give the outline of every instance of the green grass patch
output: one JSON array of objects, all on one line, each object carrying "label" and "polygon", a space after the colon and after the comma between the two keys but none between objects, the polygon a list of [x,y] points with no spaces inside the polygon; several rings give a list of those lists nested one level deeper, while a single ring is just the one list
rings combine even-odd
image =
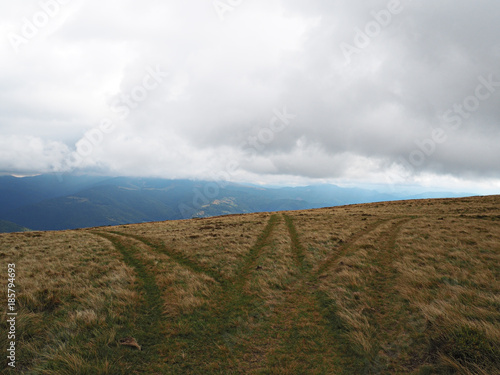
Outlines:
[{"label": "green grass patch", "polygon": [[431,351],[437,353],[443,354],[457,362],[464,367],[472,369],[476,366],[485,370],[485,371],[500,367],[500,343],[491,341],[485,333],[477,329],[465,326],[449,331],[443,332],[435,338],[431,340]]},{"label": "green grass patch", "polygon": [[148,270],[146,261],[141,260],[138,250],[131,246],[126,246],[117,237],[101,232],[95,233],[111,241],[116,248],[122,255],[126,264],[135,270],[138,278],[137,290],[142,297],[142,303],[132,308],[126,325],[118,331],[118,335],[129,336],[133,336],[142,347],[141,351],[125,348],[129,352],[125,358],[125,361],[135,368],[149,368],[148,365],[158,359],[157,346],[163,341],[163,337],[160,331],[160,322],[162,310],[162,304],[161,293],[156,283],[155,276]]}]

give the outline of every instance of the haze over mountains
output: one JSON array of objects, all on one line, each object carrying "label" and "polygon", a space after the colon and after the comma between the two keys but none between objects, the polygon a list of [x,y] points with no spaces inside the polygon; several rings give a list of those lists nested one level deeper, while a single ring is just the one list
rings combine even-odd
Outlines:
[{"label": "haze over mountains", "polygon": [[408,193],[390,193],[358,188],[346,188],[327,184],[302,187],[268,187],[220,182],[184,180],[173,180],[153,178],[114,177],[66,175],[62,178],[55,175],[42,175],[38,176],[19,178],[11,176],[0,176],[0,220],[3,220],[0,231],[5,232],[23,231],[27,228],[34,230],[61,230],[88,227],[215,216],[231,214],[294,210],[393,200],[419,198],[455,197],[470,195],[441,192],[429,192],[417,195]]}]

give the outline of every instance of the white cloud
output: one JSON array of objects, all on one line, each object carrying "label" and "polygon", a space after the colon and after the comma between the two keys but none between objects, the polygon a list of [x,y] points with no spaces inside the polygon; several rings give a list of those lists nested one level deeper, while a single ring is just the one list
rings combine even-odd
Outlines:
[{"label": "white cloud", "polygon": [[26,136],[0,136],[0,170],[4,173],[10,173],[15,174],[19,172],[22,174],[50,173],[58,170],[60,166],[59,164],[69,153],[68,147],[63,143],[52,141],[46,141],[38,137]]},{"label": "white cloud", "polygon": [[[306,2],[280,0],[243,2],[221,22],[210,1],[198,0],[187,2],[75,1],[63,6],[38,33],[16,52],[9,42],[8,33],[21,32],[25,16],[30,21],[40,9],[39,2],[8,3],[0,17],[0,55],[0,132],[1,136],[0,173],[40,173],[67,166],[76,145],[89,130],[98,128],[103,119],[111,119],[117,127],[78,165],[79,169],[118,174],[202,178],[226,171],[229,160],[239,164],[233,179],[261,181],[353,181],[380,183],[398,178],[423,185],[431,181],[450,187],[458,182],[496,185],[500,177],[497,142],[500,138],[500,87],[455,131],[448,131],[448,138],[409,173],[401,168],[420,142],[431,137],[433,129],[443,126],[443,114],[475,92],[479,77],[493,74],[500,80],[498,24],[500,5],[494,0],[483,1],[480,5],[463,0],[422,3],[401,1],[403,9],[346,66],[341,43],[353,43],[357,27],[363,31],[375,12],[385,9],[388,1],[359,2],[315,0]],[[268,125],[274,110],[285,106],[298,117],[251,161],[243,150],[246,141]],[[169,75],[124,117],[112,110],[118,98],[131,93],[143,80],[148,68],[158,66]]]}]

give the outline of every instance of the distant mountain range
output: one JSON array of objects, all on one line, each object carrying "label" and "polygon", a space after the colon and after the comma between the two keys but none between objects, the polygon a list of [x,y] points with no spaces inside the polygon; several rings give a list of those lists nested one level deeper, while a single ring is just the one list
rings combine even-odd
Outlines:
[{"label": "distant mountain range", "polygon": [[2,220],[0,220],[0,233],[22,232],[30,231],[28,230],[30,229],[25,228],[14,223]]},{"label": "distant mountain range", "polygon": [[344,188],[333,185],[320,185],[301,187],[272,188],[230,183],[219,183],[207,181],[172,180],[145,178],[81,176],[65,175],[61,177],[54,175],[39,175],[41,176],[19,178],[11,176],[0,176],[0,231],[9,232],[27,230],[60,230],[99,226],[182,219],[254,212],[295,210],[392,200],[422,198],[455,197],[464,195],[449,193],[429,193],[410,196],[382,193],[371,190],[356,188]]}]

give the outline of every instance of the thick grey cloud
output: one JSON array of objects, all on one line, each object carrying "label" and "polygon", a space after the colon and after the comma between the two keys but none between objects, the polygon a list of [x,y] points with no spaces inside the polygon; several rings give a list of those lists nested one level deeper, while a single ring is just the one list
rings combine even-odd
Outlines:
[{"label": "thick grey cloud", "polygon": [[[223,176],[238,181],[295,183],[313,180],[368,183],[408,183],[471,188],[489,192],[500,188],[500,123],[500,5],[496,0],[421,2],[403,0],[352,2],[345,0],[278,1],[149,1],[145,4],[129,1],[40,0],[6,5],[1,17],[0,76],[0,172],[21,174],[78,171],[98,171],[115,174],[205,178]],[[231,5],[216,10],[223,3]]]}]

